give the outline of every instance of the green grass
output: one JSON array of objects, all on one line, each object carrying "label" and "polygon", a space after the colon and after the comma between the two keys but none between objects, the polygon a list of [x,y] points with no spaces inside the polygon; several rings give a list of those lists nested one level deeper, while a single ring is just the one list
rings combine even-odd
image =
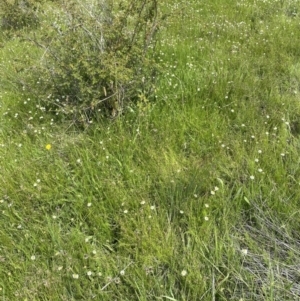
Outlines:
[{"label": "green grass", "polygon": [[[118,300],[127,301],[171,300],[175,301],[226,300],[299,300],[300,228],[299,208],[300,188],[300,137],[300,84],[300,43],[298,38],[300,5],[297,1],[232,1],[228,0],[196,1],[164,1],[165,9],[175,12],[160,33],[159,58],[164,67],[164,73],[158,80],[155,102],[134,106],[118,119],[95,121],[84,130],[76,129],[67,122],[61,122],[45,111],[36,97],[17,89],[10,83],[14,73],[14,61],[28,44],[18,38],[0,38],[0,83],[3,88],[0,93],[0,300]],[[36,51],[28,47],[28,55]]]}]

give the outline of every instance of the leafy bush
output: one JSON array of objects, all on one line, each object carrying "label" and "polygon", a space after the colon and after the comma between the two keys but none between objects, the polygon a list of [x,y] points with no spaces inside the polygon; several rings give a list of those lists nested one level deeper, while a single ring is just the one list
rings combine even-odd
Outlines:
[{"label": "leafy bush", "polygon": [[41,2],[38,0],[2,0],[0,4],[0,8],[1,26],[2,30],[13,30],[20,29],[24,27],[34,27],[38,25],[39,21],[37,15],[37,11]]},{"label": "leafy bush", "polygon": [[163,17],[159,14],[157,0],[131,0],[107,1],[103,0],[93,1],[70,1],[56,6],[56,16],[51,25],[43,27],[42,31],[30,40],[43,49],[43,54],[38,64],[30,68],[31,81],[27,78],[21,80],[22,84],[27,81],[27,87],[41,99],[46,99],[46,106],[60,110],[77,121],[88,121],[94,113],[101,110],[108,113],[113,117],[118,116],[128,101],[133,101],[142,95],[149,95],[152,90],[157,69],[154,59],[156,36]]}]

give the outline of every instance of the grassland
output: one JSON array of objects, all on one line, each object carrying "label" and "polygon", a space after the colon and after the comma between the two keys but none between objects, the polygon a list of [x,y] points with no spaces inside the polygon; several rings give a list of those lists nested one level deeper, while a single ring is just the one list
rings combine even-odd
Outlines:
[{"label": "grassland", "polygon": [[300,158],[300,37],[300,3],[296,0],[242,0],[180,1],[164,1],[165,8],[174,13],[160,33],[159,59],[165,70],[158,80],[155,101],[134,105],[114,121],[106,119],[91,123],[85,130],[76,129],[67,122],[57,122],[44,110],[40,100],[9,84],[16,59],[35,50],[16,36],[9,39],[1,37],[0,70],[0,300],[100,300],[141,301],[164,300],[182,301],[219,300],[300,300]]}]

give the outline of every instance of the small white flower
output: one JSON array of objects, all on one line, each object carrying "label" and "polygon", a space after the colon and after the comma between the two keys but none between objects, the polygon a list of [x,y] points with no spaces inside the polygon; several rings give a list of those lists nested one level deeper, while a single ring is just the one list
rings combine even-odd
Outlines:
[{"label": "small white flower", "polygon": [[209,204],[208,205],[207,203],[203,205],[207,208],[209,208]]},{"label": "small white flower", "polygon": [[155,206],[153,204],[150,208],[151,210],[155,210]]},{"label": "small white flower", "polygon": [[254,180],[255,178],[252,174],[250,177],[251,180]]},{"label": "small white flower", "polygon": [[87,207],[91,207],[92,205],[92,203],[88,203],[87,206]]},{"label": "small white flower", "polygon": [[281,153],[281,156],[284,157],[286,155],[283,153]]},{"label": "small white flower", "polygon": [[63,269],[63,266],[60,266],[56,269],[59,271]]},{"label": "small white flower", "polygon": [[121,276],[124,276],[125,274],[125,270],[121,270],[120,273]]},{"label": "small white flower", "polygon": [[259,159],[255,158],[254,162],[255,161],[257,164],[259,161]]},{"label": "small white flower", "polygon": [[258,150],[258,153],[261,154],[262,152],[262,150]]},{"label": "small white flower", "polygon": [[88,271],[87,274],[87,276],[91,276],[92,275],[92,271]]},{"label": "small white flower", "polygon": [[262,172],[264,171],[260,168],[259,167],[258,172],[262,173],[260,172]]},{"label": "small white flower", "polygon": [[182,214],[185,212],[182,210],[179,211],[181,215]]},{"label": "small white flower", "polygon": [[211,195],[215,195],[215,191],[211,191]]},{"label": "small white flower", "polygon": [[29,258],[33,261],[37,258],[35,257],[37,256],[33,255]]},{"label": "small white flower", "polygon": [[215,191],[218,191],[219,189],[216,185],[214,188]]},{"label": "small white flower", "polygon": [[181,276],[185,277],[187,275],[187,271],[186,270],[182,270],[181,272]]},{"label": "small white flower", "polygon": [[209,219],[206,215],[204,218],[205,221],[208,221]]},{"label": "small white flower", "polygon": [[248,249],[242,249],[241,252],[243,255],[247,255],[248,253]]},{"label": "small white flower", "polygon": [[142,205],[144,205],[146,202],[144,200],[139,203]]},{"label": "small white flower", "polygon": [[97,253],[96,249],[95,251],[94,249],[92,252],[93,255],[96,255]]},{"label": "small white flower", "polygon": [[79,275],[78,274],[74,274],[71,276],[75,279],[78,279],[79,277]]},{"label": "small white flower", "polygon": [[128,213],[128,210],[125,210],[123,211],[125,215],[126,214]]}]

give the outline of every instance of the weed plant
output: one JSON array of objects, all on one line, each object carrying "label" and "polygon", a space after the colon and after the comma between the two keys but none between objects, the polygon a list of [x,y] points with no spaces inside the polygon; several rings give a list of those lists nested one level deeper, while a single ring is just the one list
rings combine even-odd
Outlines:
[{"label": "weed plant", "polygon": [[[218,0],[208,1],[165,1],[161,2],[163,12],[174,12],[159,34],[158,58],[165,72],[156,79],[155,102],[141,96],[137,104],[128,104],[126,113],[113,121],[101,118],[88,124],[84,130],[77,129],[59,113],[55,117],[44,108],[42,99],[13,85],[10,79],[21,53],[39,57],[39,51],[29,43],[16,37],[1,41],[0,56],[1,75],[0,118],[0,295],[3,300],[135,300],[139,301],[160,300],[187,301],[212,300],[300,300],[299,271],[300,260],[299,179],[300,175],[299,160],[300,109],[299,100],[299,1]],[[36,36],[43,29],[36,28]]]}]

